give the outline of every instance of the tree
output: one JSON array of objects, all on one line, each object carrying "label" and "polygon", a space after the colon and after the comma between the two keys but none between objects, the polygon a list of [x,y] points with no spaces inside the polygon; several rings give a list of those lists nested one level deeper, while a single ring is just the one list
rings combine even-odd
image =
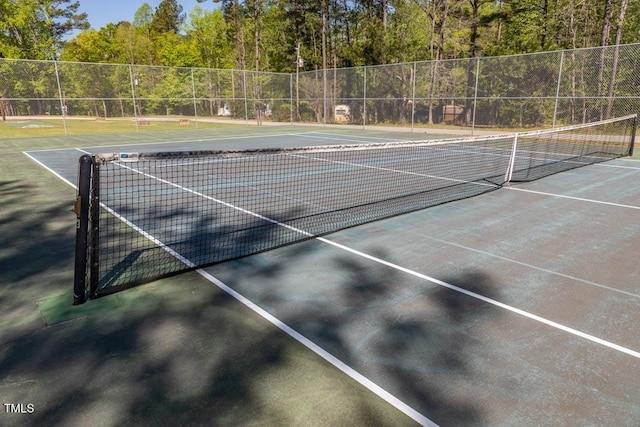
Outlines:
[{"label": "tree", "polygon": [[[125,60],[152,64],[162,62],[157,55],[169,38],[158,36],[169,33],[191,38],[190,31],[198,26],[197,37],[202,40],[206,33],[215,34],[216,49],[198,45],[198,63],[206,66],[291,72],[296,70],[298,52],[303,59],[305,71],[378,64],[430,59],[438,60],[586,47],[612,43],[619,33],[621,44],[640,41],[640,2],[626,0],[628,11],[620,22],[621,0],[454,0],[197,0],[218,5],[215,24],[204,24],[214,15],[190,16],[188,23],[177,0],[162,0],[154,12],[147,2],[137,10],[131,29],[121,28],[122,37],[128,31],[129,48],[147,43],[145,55],[138,53]],[[42,59],[56,57],[55,35],[73,25],[74,8],[71,0],[0,0],[0,55]],[[593,81],[600,84],[600,95],[607,95],[608,70],[603,68],[601,77],[594,76]],[[345,84],[347,94],[357,87],[353,75]],[[122,58],[121,52],[115,55],[107,46],[105,56]],[[67,26],[53,27],[54,23],[65,20]],[[57,14],[56,7],[67,12]],[[70,50],[79,49],[71,43]]]},{"label": "tree", "polygon": [[57,53],[62,46],[64,37],[73,30],[85,30],[89,28],[89,24],[87,20],[87,13],[77,13],[80,6],[79,1],[65,0],[51,0],[47,1],[41,1],[44,7],[45,12],[52,29],[54,41]]},{"label": "tree", "polygon": [[450,2],[446,0],[415,0],[429,19],[431,25],[428,27],[428,36],[430,40],[430,56],[433,61],[431,69],[429,87],[428,123],[433,124],[434,98],[437,79],[439,60],[443,59],[444,55],[444,51],[445,35],[451,7],[459,7],[461,2]]},{"label": "tree", "polygon": [[613,105],[613,98],[617,71],[619,58],[619,46],[622,39],[623,24],[628,5],[628,0],[622,0],[620,7],[619,14],[616,26],[616,36],[613,60],[612,61],[612,70],[610,75],[610,79],[608,91],[608,100],[605,118],[607,119],[611,117]]},{"label": "tree", "polygon": [[156,52],[161,44],[161,40],[152,41],[148,35],[144,28],[140,29],[134,27],[131,23],[125,21],[119,23],[116,28],[114,45],[118,47],[121,53],[121,63],[134,64],[154,64],[156,61]]},{"label": "tree", "polygon": [[217,10],[210,12],[206,11],[201,8],[196,6],[189,14],[189,20],[184,27],[188,39],[194,44],[198,54],[200,66],[208,68],[230,68],[233,64],[231,57],[233,49],[227,37],[228,26],[221,11]]},{"label": "tree", "polygon": [[398,3],[394,5],[394,11],[388,18],[387,30],[385,32],[387,40],[385,44],[386,48],[386,61],[389,63],[399,63],[413,61],[419,61],[425,59],[425,53],[428,52],[429,40],[424,30],[427,25],[427,18],[425,14],[420,12],[420,10],[415,3],[407,1]]},{"label": "tree", "polygon": [[109,24],[97,31],[92,29],[79,34],[67,42],[60,58],[67,61],[131,64],[155,64],[155,51],[160,42],[154,44],[147,35],[133,27],[131,23],[124,21],[117,24]]},{"label": "tree", "polygon": [[183,24],[185,17],[182,6],[178,4],[176,0],[162,0],[156,9],[151,22],[151,33],[155,36],[169,32],[174,33],[178,33],[181,25]]},{"label": "tree", "polygon": [[151,26],[154,16],[152,7],[148,3],[144,2],[135,12],[133,22],[133,26],[139,31],[145,32],[147,36],[150,36]]},{"label": "tree", "polygon": [[65,61],[88,62],[119,62],[121,53],[115,54],[111,37],[115,35],[115,26],[112,24],[99,30],[91,29],[79,34],[67,42],[64,49],[61,54],[61,59]]},{"label": "tree", "polygon": [[[228,32],[230,39],[234,40],[234,44],[237,68],[240,69],[246,69],[246,65],[245,42],[244,38],[245,32],[245,24],[244,20],[247,8],[237,0],[213,0],[214,3],[221,3],[223,13],[228,23]],[[208,0],[197,0],[199,4]]]},{"label": "tree", "polygon": [[24,0],[19,2],[8,0],[0,0],[0,56],[27,59],[57,59],[59,52],[63,46],[65,36],[70,32],[77,29],[82,30],[88,29],[87,14],[78,12],[79,2],[71,2],[71,0]]},{"label": "tree", "polygon": [[165,33],[156,40],[156,44],[157,54],[161,65],[165,66],[182,67],[192,67],[200,65],[199,54],[196,43],[186,37],[173,33]]}]

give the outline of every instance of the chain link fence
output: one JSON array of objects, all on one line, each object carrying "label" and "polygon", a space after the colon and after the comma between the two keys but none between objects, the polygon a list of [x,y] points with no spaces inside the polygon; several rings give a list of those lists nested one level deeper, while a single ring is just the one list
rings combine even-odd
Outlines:
[{"label": "chain link fence", "polygon": [[387,125],[411,127],[442,126],[461,126],[469,128],[524,128],[547,127],[581,123],[635,113],[640,110],[640,75],[637,71],[640,60],[640,44],[510,56],[417,62],[401,64],[297,72],[293,74],[230,70],[0,59],[0,114],[7,120],[36,116],[64,119],[91,118],[98,120],[125,119],[138,123],[145,120],[184,120],[205,121],[239,119],[245,121],[260,119],[285,123],[309,122],[326,124]]}]

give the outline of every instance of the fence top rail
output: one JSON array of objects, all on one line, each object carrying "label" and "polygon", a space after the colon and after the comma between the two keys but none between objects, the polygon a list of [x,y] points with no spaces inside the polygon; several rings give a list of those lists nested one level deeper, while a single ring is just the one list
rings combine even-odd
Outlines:
[{"label": "fence top rail", "polygon": [[[627,44],[587,47],[572,49],[563,49],[551,51],[534,52],[500,56],[486,56],[451,59],[430,59],[415,61],[387,64],[365,65],[353,67],[331,68],[331,70],[359,70],[367,68],[371,69],[396,66],[411,66],[420,64],[443,63],[462,63],[473,60],[485,60],[511,58],[531,56],[548,55],[563,53],[615,48],[624,49],[632,47],[640,47],[640,43],[630,43]],[[215,71],[258,74],[259,75],[270,74],[288,76],[295,75],[295,72],[280,72],[217,68],[195,67],[188,67],[157,65],[114,63],[83,62],[52,60],[43,60],[12,58],[0,58],[0,63],[5,62],[23,62],[60,64],[115,66],[143,68],[196,70]],[[299,74],[314,73],[322,73],[322,69],[299,72]]]}]

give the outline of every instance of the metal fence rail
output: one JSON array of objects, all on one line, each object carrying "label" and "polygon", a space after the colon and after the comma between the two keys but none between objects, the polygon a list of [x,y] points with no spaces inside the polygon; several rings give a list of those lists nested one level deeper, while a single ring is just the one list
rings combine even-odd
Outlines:
[{"label": "metal fence rail", "polygon": [[0,112],[3,117],[48,116],[63,119],[86,117],[101,119],[125,118],[137,121],[144,118],[189,118],[195,121],[228,118],[255,120],[259,113],[267,120],[286,123],[305,122],[367,125],[402,125],[411,127],[433,125],[460,125],[475,129],[479,127],[519,128],[556,126],[581,123],[637,113],[640,108],[640,74],[637,70],[640,59],[640,44],[635,44],[511,56],[417,62],[391,65],[308,71],[291,74],[234,70],[0,59]]}]

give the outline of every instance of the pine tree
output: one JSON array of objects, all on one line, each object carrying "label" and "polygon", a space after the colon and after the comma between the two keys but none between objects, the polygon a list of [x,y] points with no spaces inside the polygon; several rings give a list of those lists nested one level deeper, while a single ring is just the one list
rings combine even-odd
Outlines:
[{"label": "pine tree", "polygon": [[185,19],[182,6],[178,4],[176,0],[162,0],[156,9],[151,22],[151,33],[154,35],[158,35],[166,33],[178,33],[182,24]]}]

